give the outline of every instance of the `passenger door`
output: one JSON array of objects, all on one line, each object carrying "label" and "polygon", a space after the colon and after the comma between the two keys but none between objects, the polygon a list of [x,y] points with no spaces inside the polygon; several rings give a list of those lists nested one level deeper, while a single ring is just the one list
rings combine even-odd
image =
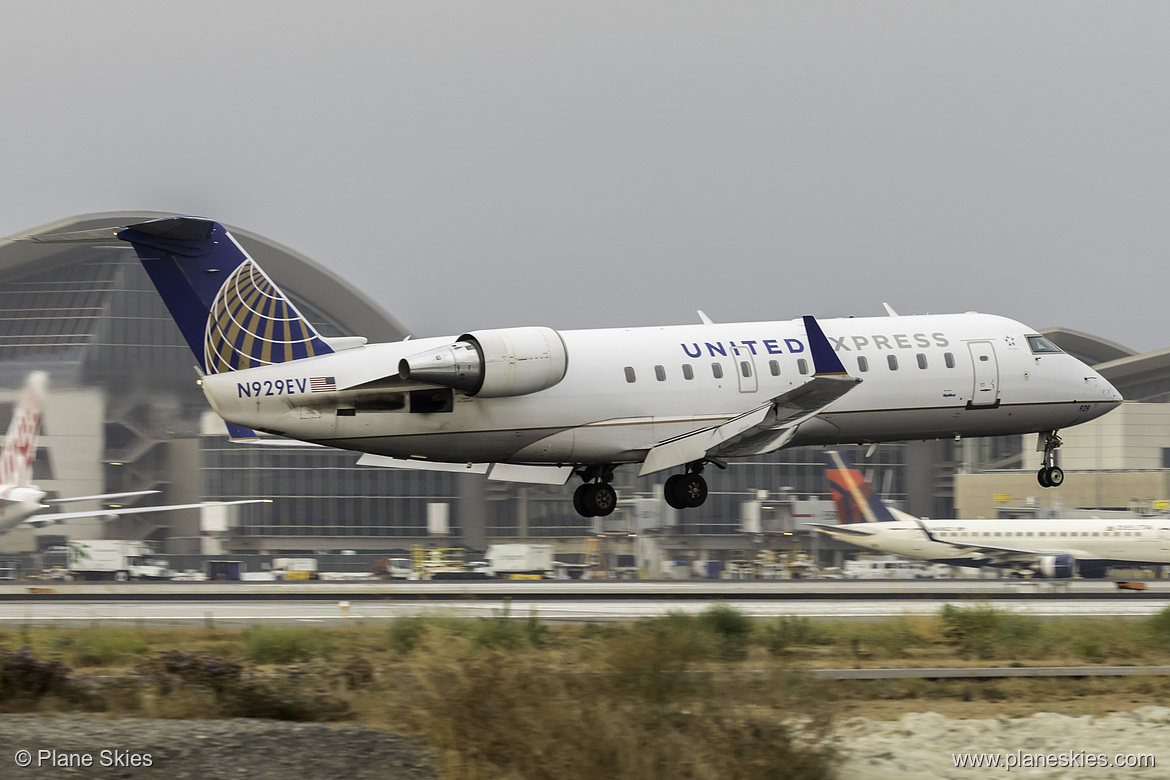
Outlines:
[{"label": "passenger door", "polygon": [[973,385],[971,397],[967,404],[967,408],[996,408],[999,404],[998,365],[992,341],[971,341],[968,345],[973,367]]}]

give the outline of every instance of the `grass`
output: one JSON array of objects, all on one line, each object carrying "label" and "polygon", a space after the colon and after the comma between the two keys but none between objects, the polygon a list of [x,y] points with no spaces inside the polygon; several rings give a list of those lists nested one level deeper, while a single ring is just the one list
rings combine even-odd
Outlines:
[{"label": "grass", "polygon": [[208,627],[188,629],[18,627],[0,632],[0,711],[88,711],[154,717],[271,717],[298,720],[348,720],[424,737],[440,756],[445,778],[731,777],[826,777],[832,770],[832,717],[869,705],[936,710],[941,702],[974,709],[1040,701],[1067,708],[1092,697],[1160,704],[1170,703],[1170,678],[812,681],[801,669],[864,666],[1127,664],[1170,665],[1170,608],[1149,619],[1032,618],[976,604],[947,607],[936,615],[875,621],[835,621],[792,617],[757,621],[724,604],[696,614],[678,612],[623,624],[549,627],[532,615],[514,616],[506,605],[490,617],[464,620],[419,616],[379,624],[336,627],[258,627],[244,631]]}]

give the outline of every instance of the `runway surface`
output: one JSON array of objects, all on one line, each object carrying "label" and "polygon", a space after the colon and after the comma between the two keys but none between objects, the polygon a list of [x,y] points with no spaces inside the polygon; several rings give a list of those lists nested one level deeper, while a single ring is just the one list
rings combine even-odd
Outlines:
[{"label": "runway surface", "polygon": [[349,621],[382,621],[410,615],[484,617],[505,614],[517,619],[534,615],[545,622],[568,623],[627,621],[674,611],[699,612],[718,602],[730,603],[749,616],[764,618],[791,616],[849,619],[935,614],[947,603],[966,605],[984,603],[999,609],[1039,616],[1149,616],[1170,605],[1170,583],[1150,580],[1146,592],[1121,593],[1111,581],[1029,582],[948,580],[927,581],[612,583],[547,582],[373,583],[128,584],[10,585],[0,586],[0,626],[110,622],[135,625],[181,625],[204,624],[246,626],[261,623],[343,623]]}]

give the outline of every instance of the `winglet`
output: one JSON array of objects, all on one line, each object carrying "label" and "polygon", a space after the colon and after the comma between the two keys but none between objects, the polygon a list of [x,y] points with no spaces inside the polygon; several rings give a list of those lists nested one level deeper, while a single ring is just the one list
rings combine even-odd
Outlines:
[{"label": "winglet", "polygon": [[814,364],[814,375],[843,375],[847,373],[843,365],[814,317],[805,315],[803,319]]},{"label": "winglet", "polygon": [[919,518],[913,518],[929,542],[938,542],[938,541],[929,530],[923,521]]}]

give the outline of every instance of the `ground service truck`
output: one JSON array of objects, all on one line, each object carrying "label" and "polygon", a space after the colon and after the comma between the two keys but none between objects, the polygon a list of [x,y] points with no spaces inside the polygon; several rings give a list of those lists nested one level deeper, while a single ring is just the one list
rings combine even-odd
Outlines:
[{"label": "ground service truck", "polygon": [[76,580],[91,580],[112,579],[118,581],[145,579],[168,579],[174,574],[165,561],[152,558],[156,554],[146,542],[139,540],[69,540],[67,570],[69,577]]},{"label": "ground service truck", "polygon": [[485,555],[488,565],[488,569],[494,577],[505,579],[537,579],[550,578],[555,574],[554,546],[547,544],[500,544],[489,546]]}]

